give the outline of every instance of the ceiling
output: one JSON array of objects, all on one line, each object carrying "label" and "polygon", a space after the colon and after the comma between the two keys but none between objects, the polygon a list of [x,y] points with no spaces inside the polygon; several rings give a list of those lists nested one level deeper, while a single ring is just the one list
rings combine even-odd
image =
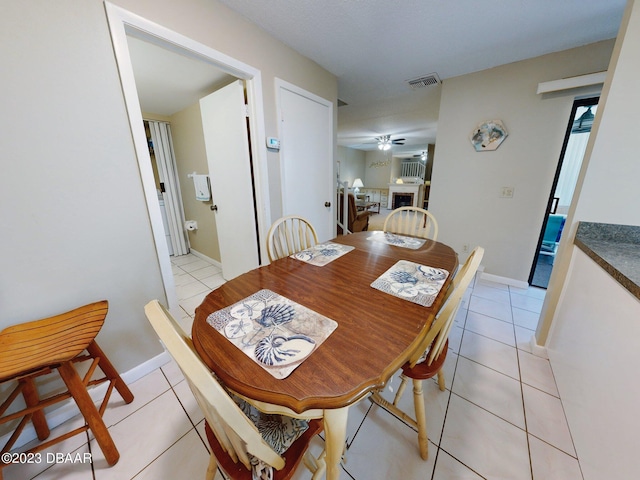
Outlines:
[{"label": "ceiling", "polygon": [[[405,81],[436,72],[441,80],[549,53],[616,37],[626,0],[537,0],[533,1],[459,0],[453,2],[430,0],[284,0],[218,0],[243,15],[273,36],[334,74],[338,79],[338,98],[347,104],[338,109],[338,144],[364,150],[376,149],[375,136],[384,135],[406,139],[405,147],[394,147],[394,152],[419,153],[427,144],[435,142],[441,85],[412,90]],[[189,79],[196,78],[183,67],[168,70],[163,67],[163,75],[183,73],[186,77],[180,80],[165,79],[186,86]],[[200,81],[193,88],[204,88],[208,73],[201,73]],[[144,76],[134,59],[136,81]],[[154,68],[154,62],[147,61],[145,69]],[[184,58],[187,62],[199,62]]]},{"label": "ceiling", "polygon": [[127,40],[140,103],[143,112],[170,116],[197,102],[200,98],[210,93],[217,87],[223,86],[231,82],[234,78],[218,69],[213,65],[185,56],[176,53],[143,40],[128,35]]}]

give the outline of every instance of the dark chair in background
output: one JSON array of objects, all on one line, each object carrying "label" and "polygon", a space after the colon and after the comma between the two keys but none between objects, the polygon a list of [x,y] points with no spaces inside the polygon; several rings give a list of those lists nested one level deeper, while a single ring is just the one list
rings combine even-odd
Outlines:
[{"label": "dark chair in background", "polygon": [[[350,192],[348,195],[348,218],[347,229],[352,233],[368,230],[369,222],[369,218],[372,212],[365,210],[358,213],[357,209],[355,196]],[[344,224],[343,217],[344,193],[340,193],[340,198],[339,213],[340,223]],[[338,234],[343,234],[342,228],[338,225]]]}]

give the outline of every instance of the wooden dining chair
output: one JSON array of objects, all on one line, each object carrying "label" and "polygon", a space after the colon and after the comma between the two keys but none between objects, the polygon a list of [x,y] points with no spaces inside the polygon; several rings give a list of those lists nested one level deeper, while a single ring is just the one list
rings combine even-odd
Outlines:
[{"label": "wooden dining chair", "polygon": [[386,232],[419,237],[433,240],[437,240],[438,230],[438,225],[434,216],[427,210],[417,207],[408,206],[396,208],[386,218],[383,227],[383,231]]},{"label": "wooden dining chair", "polygon": [[[218,465],[229,478],[251,480],[253,473],[255,478],[272,478],[276,480],[290,479],[301,461],[313,472],[313,479],[319,478],[325,473],[324,457],[314,458],[307,449],[313,437],[323,429],[322,419],[304,420],[273,414],[264,414],[243,400],[225,390],[208,367],[202,361],[194,348],[190,338],[170,314],[156,299],[144,306],[146,315],[157,334],[182,371],[205,417],[205,431],[212,451],[206,475],[207,480],[213,480]],[[261,472],[268,476],[260,476]]]},{"label": "wooden dining chair", "polygon": [[[97,344],[95,338],[104,323],[108,308],[108,302],[103,300],[54,316],[9,327],[0,332],[0,383],[12,382],[16,384],[0,406],[0,424],[19,421],[9,439],[3,447],[1,453],[9,452],[30,420],[40,441],[51,436],[44,409],[69,398],[74,400],[85,420],[86,425],[39,444],[26,453],[35,453],[90,429],[110,466],[119,460],[119,453],[102,419],[114,387],[126,403],[133,402],[133,395],[107,357]],[[52,374],[57,371],[68,389],[41,399],[37,387],[36,378]],[[86,388],[108,382],[106,393],[98,409]],[[20,395],[24,400],[25,407],[13,412],[9,408]],[[75,366],[82,362],[88,368],[81,378]],[[0,480],[2,477],[2,467],[7,465],[0,461]],[[104,375],[95,375],[98,367]]]},{"label": "wooden dining chair", "polygon": [[[402,367],[401,383],[392,402],[387,401],[377,392],[372,393],[371,400],[403,420],[417,430],[420,455],[425,461],[428,457],[428,442],[422,381],[437,376],[440,391],[445,391],[445,380],[442,370],[448,350],[448,336],[465,292],[477,271],[485,251],[482,247],[476,247],[472,252],[465,263],[456,274],[448,291],[446,299],[421,345]],[[414,410],[414,416],[405,412],[398,407],[398,403],[404,392],[409,378],[413,380]]]},{"label": "wooden dining chair", "polygon": [[276,220],[270,228],[267,239],[267,249],[270,262],[271,261],[286,257],[311,247],[318,243],[317,233],[309,221],[299,216],[293,215],[289,215]]}]

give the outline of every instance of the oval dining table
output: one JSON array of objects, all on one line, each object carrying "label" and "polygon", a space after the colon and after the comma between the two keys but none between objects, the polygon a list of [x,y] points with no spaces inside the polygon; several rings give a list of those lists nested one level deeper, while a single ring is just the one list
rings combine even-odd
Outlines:
[{"label": "oval dining table", "polygon": [[[428,240],[416,250],[381,242],[384,232],[372,231],[339,236],[330,241],[356,248],[320,267],[292,257],[283,258],[236,277],[209,293],[195,312],[192,334],[194,346],[202,359],[227,387],[269,413],[282,413],[301,418],[324,418],[326,479],[338,479],[340,470],[339,465],[345,445],[348,407],[366,396],[369,392],[380,389],[419,346],[444,300],[445,293],[458,266],[458,256],[452,248],[442,243]],[[277,379],[246,355],[207,322],[209,315],[247,298],[262,289],[268,289],[336,322],[338,327],[284,379]],[[450,272],[431,306],[424,306],[374,288],[370,285],[401,259]]]}]

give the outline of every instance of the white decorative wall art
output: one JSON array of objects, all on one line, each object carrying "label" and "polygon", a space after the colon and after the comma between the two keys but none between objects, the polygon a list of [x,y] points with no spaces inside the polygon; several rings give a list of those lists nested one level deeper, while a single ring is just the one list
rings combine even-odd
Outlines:
[{"label": "white decorative wall art", "polygon": [[492,120],[480,123],[471,134],[470,140],[476,151],[491,151],[496,150],[508,135],[506,128],[500,120]]}]

